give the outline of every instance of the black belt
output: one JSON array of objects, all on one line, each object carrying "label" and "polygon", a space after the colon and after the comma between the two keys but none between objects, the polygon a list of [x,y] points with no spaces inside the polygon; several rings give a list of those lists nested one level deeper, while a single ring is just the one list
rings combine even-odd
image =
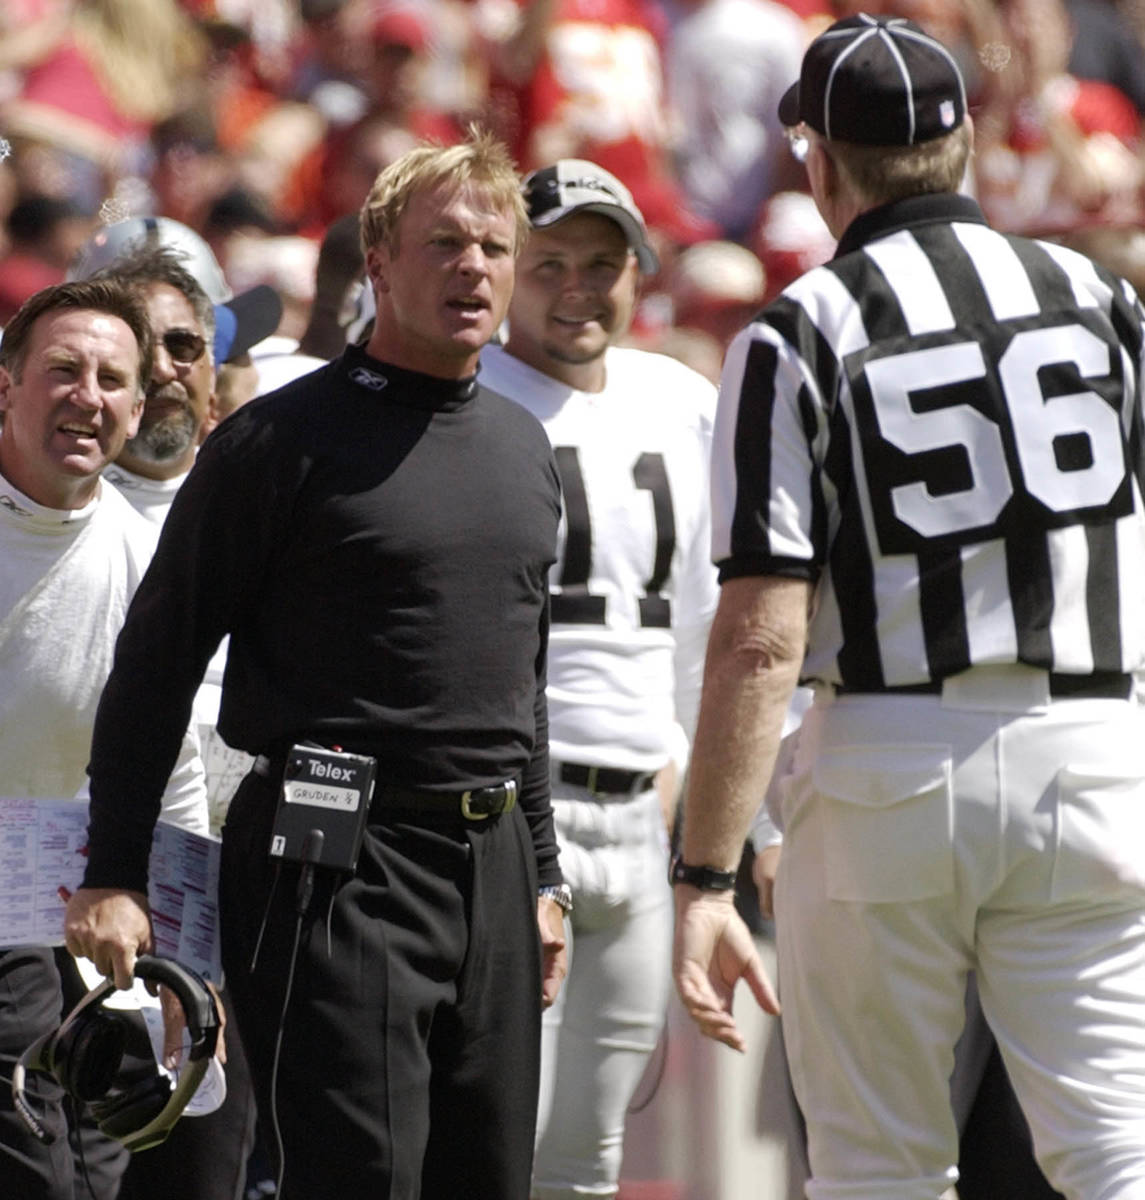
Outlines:
[{"label": "black belt", "polygon": [[561,763],[558,769],[558,777],[561,782],[586,788],[595,795],[635,794],[646,790],[654,784],[657,772],[646,772],[616,768],[599,767],[570,763]]},{"label": "black belt", "polygon": [[370,812],[381,816],[400,811],[412,814],[436,814],[446,816],[459,816],[470,821],[478,821],[510,811],[517,802],[518,786],[514,779],[500,784],[458,791],[442,792],[391,785],[376,786]]},{"label": "black belt", "polygon": [[[514,779],[500,784],[457,791],[439,791],[395,785],[376,784],[370,806],[372,815],[382,816],[400,812],[425,815],[454,816],[471,821],[478,821],[510,811],[517,803],[518,785]],[[260,755],[255,760],[251,771],[263,778],[281,780],[285,769],[285,758]]]},{"label": "black belt", "polygon": [[[1134,679],[1133,675],[1114,672],[1100,672],[1088,675],[1049,672],[1048,677],[1050,698],[1096,698],[1129,699],[1133,693]],[[878,688],[836,685],[835,690],[837,695],[867,694],[874,695],[941,695],[943,688],[943,680],[910,685],[890,686]]]}]

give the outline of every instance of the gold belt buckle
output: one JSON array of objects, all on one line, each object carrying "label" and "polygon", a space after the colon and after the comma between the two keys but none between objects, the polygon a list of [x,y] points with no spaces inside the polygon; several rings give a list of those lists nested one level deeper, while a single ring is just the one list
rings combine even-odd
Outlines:
[{"label": "gold belt buckle", "polygon": [[493,813],[489,811],[478,811],[472,807],[474,796],[486,791],[501,790],[506,794],[504,802],[497,812],[501,813],[509,811],[516,803],[517,784],[515,780],[510,780],[496,788],[487,788],[466,790],[461,793],[461,812],[466,819],[475,821],[488,819]]}]

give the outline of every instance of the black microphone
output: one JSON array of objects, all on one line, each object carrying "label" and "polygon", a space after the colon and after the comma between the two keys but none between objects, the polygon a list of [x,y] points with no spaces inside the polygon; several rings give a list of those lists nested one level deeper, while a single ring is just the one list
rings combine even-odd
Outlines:
[{"label": "black microphone", "polygon": [[296,896],[296,914],[303,917],[309,906],[313,890],[315,866],[320,861],[325,835],[323,829],[311,827],[305,836],[301,852],[302,864]]}]

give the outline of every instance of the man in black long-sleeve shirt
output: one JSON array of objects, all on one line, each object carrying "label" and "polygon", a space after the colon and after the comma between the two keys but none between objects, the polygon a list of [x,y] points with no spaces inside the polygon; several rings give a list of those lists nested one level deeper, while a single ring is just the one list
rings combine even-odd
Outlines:
[{"label": "man in black long-sleeve shirt", "polygon": [[[514,172],[498,144],[477,135],[462,147],[417,149],[380,175],[362,211],[363,244],[379,313],[369,344],[236,413],[207,441],[169,514],[154,562],[131,610],[98,715],[92,751],[90,857],[84,885],[68,907],[67,944],[122,981],[151,938],[145,897],[148,855],[160,788],[207,660],[224,633],[232,636],[218,728],[228,742],[260,757],[231,804],[224,840],[220,896],[224,962],[265,1120],[277,1131],[285,1200],[368,1197],[525,1199],[528,1195],[541,1003],[551,1003],[564,972],[561,908],[566,905],[550,814],[545,698],[548,578],[559,514],[559,485],[544,429],[523,411],[477,386],[476,358],[505,315],[525,219]],[[302,740],[376,758],[378,783],[357,868],[351,878],[320,873],[293,970],[296,876],[267,857],[287,749]],[[469,820],[473,788],[493,816]]]}]

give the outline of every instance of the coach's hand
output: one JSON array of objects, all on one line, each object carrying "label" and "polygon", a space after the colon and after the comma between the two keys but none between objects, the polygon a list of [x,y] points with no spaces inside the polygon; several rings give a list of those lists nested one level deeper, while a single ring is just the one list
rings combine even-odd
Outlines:
[{"label": "coach's hand", "polygon": [[567,971],[567,950],[564,929],[564,911],[551,897],[539,897],[537,913],[543,957],[542,966],[542,1007],[547,1008],[554,1004]]},{"label": "coach's hand", "polygon": [[118,989],[131,988],[136,956],[152,951],[153,942],[148,900],[143,893],[119,889],[95,888],[80,888],[69,898],[65,914],[65,935],[67,948],[73,955],[90,959],[105,977],[113,979]]},{"label": "coach's hand", "polygon": [[675,886],[676,904],[676,925],[673,967],[677,989],[684,1007],[705,1035],[742,1052],[746,1045],[731,1013],[735,984],[744,978],[760,1006],[773,1015],[779,1014],[779,1004],[755,948],[750,931],[735,911],[733,892],[706,892],[682,883]]}]

